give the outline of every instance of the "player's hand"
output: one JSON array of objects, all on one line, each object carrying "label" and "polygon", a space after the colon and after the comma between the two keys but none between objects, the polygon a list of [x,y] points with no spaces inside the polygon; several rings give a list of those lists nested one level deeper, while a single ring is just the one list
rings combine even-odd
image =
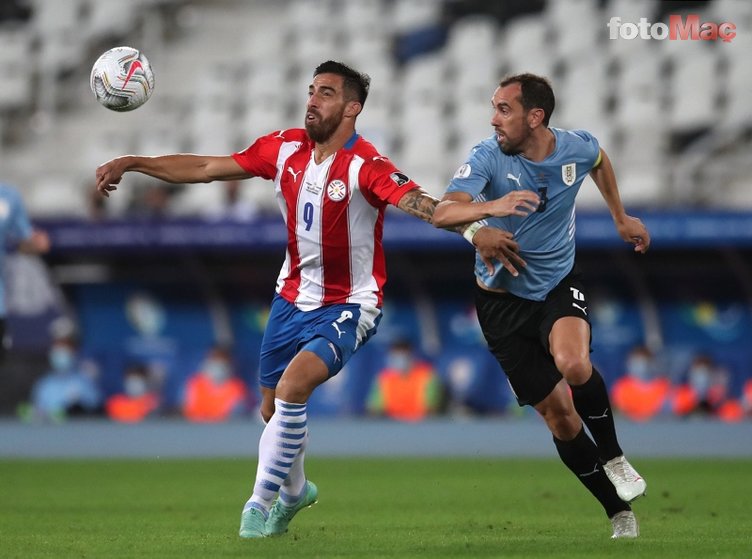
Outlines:
[{"label": "player's hand", "polygon": [[509,193],[502,197],[487,203],[487,207],[491,216],[502,217],[513,215],[524,217],[537,210],[540,202],[538,194],[530,190],[517,190]]},{"label": "player's hand", "polygon": [[49,252],[51,245],[50,237],[46,231],[38,229],[34,229],[32,233],[31,242],[34,248],[36,253],[45,253]]},{"label": "player's hand", "polygon": [[633,217],[627,215],[616,223],[617,232],[624,241],[634,244],[634,250],[640,253],[644,253],[648,250],[650,243],[650,235],[646,228],[640,219]]},{"label": "player's hand", "polygon": [[101,194],[109,198],[109,192],[117,189],[117,185],[121,181],[122,176],[125,171],[121,158],[116,158],[105,163],[98,167],[96,171],[96,190]]},{"label": "player's hand", "polygon": [[517,267],[526,267],[526,262],[518,255],[519,247],[518,242],[514,241],[512,233],[494,227],[486,226],[478,230],[473,237],[473,243],[487,268],[489,274],[493,274],[495,270],[494,261],[501,262],[505,269],[515,277],[519,275]]}]

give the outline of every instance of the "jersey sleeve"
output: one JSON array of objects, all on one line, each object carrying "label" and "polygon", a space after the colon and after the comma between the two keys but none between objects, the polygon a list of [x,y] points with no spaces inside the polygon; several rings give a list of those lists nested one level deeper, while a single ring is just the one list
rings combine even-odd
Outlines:
[{"label": "jersey sleeve", "polygon": [[359,180],[361,188],[368,197],[370,202],[375,206],[391,204],[396,206],[406,193],[419,187],[414,181],[400,171],[388,158],[381,156],[375,156],[364,163],[360,171]]},{"label": "jersey sleeve", "polygon": [[284,134],[281,130],[259,138],[245,150],[232,154],[233,159],[247,172],[254,176],[272,180],[274,179],[277,173],[277,160],[280,148],[284,141]]},{"label": "jersey sleeve", "polygon": [[458,168],[448,186],[446,192],[462,192],[470,194],[474,200],[480,194],[490,181],[492,176],[492,158],[486,147],[480,144],[473,148],[469,156],[463,164]]},{"label": "jersey sleeve", "polygon": [[582,142],[581,148],[583,157],[589,171],[595,167],[600,163],[600,148],[598,140],[590,133],[584,130],[572,130],[572,133],[578,137]]},{"label": "jersey sleeve", "polygon": [[9,237],[15,242],[26,240],[32,236],[32,226],[20,195],[14,192],[9,199]]}]

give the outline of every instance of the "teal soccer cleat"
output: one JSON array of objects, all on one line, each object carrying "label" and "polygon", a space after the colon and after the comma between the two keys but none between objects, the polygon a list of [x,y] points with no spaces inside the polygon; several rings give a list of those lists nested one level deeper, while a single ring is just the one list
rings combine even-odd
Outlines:
[{"label": "teal soccer cleat", "polygon": [[251,508],[242,512],[239,534],[240,538],[260,538],[268,536],[265,526],[267,521],[262,512],[255,508]]},{"label": "teal soccer cleat", "polygon": [[295,505],[287,506],[278,498],[271,509],[269,517],[266,523],[266,534],[271,536],[284,534],[288,530],[288,526],[290,522],[297,513],[304,508],[309,507],[317,502],[318,492],[316,485],[312,482],[307,480],[303,497]]}]

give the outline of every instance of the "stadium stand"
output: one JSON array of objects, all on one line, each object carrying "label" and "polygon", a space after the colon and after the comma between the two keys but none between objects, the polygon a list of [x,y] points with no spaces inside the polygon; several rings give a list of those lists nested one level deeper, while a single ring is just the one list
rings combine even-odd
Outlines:
[{"label": "stadium stand", "polygon": [[[76,138],[74,151],[57,144],[50,171],[85,189],[95,163],[127,149],[148,152],[187,150],[220,153],[242,148],[249,139],[270,128],[298,125],[311,67],[324,58],[342,58],[374,74],[374,91],[361,126],[403,166],[438,194],[471,143],[488,132],[488,117],[483,114],[490,88],[502,73],[529,70],[551,76],[561,101],[552,125],[590,127],[612,153],[628,204],[668,206],[679,197],[686,207],[709,203],[692,185],[673,183],[665,168],[696,143],[723,128],[749,128],[752,118],[745,96],[752,80],[745,58],[750,38],[741,32],[732,42],[609,40],[605,23],[614,15],[628,21],[699,10],[702,20],[750,22],[752,11],[744,1],[728,0],[666,6],[652,0],[572,0],[508,5],[496,12],[476,2],[395,0],[244,2],[233,0],[143,0],[136,11],[124,2],[91,0],[31,1],[29,20],[10,18],[0,25],[0,66],[6,79],[0,95],[2,145],[6,178],[35,190],[34,175],[24,162],[49,146],[50,136]],[[116,43],[135,44],[147,53],[157,73],[157,92],[149,105],[130,115],[108,114],[94,104],[86,89],[90,64],[103,49]],[[31,211],[46,214],[55,204],[30,193]],[[749,138],[720,155],[732,161],[749,146]],[[724,181],[735,194],[747,184],[741,173]],[[602,207],[591,189],[580,200],[581,207]],[[58,196],[61,214],[71,211],[67,189]],[[116,133],[115,146],[103,140]]]}]

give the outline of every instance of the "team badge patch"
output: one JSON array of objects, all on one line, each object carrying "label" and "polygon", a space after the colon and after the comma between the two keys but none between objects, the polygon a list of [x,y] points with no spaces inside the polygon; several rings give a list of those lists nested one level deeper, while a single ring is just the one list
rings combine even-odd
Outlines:
[{"label": "team badge patch", "polygon": [[327,187],[327,195],[330,200],[337,202],[342,201],[346,197],[347,193],[347,188],[344,182],[338,179],[330,182]]},{"label": "team badge patch", "polygon": [[409,177],[399,172],[395,172],[390,174],[390,178],[396,183],[398,187],[402,187],[405,184],[410,181]]},{"label": "team badge patch", "polygon": [[463,179],[469,177],[471,173],[471,167],[469,164],[465,163],[458,168],[453,177],[453,178],[457,179],[458,178]]},{"label": "team badge patch", "polygon": [[572,186],[576,179],[576,163],[570,163],[562,166],[562,180],[566,186]]}]

